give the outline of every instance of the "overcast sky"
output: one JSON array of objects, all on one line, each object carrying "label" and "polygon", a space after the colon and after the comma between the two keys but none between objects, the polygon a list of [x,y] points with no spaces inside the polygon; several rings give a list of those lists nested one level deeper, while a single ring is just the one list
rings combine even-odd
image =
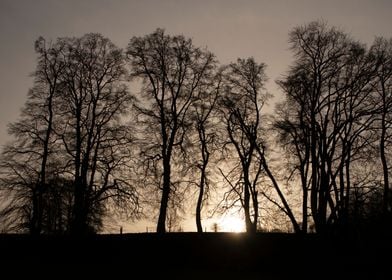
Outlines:
[{"label": "overcast sky", "polygon": [[392,17],[392,1],[386,0],[269,0],[250,1],[198,0],[139,0],[29,0],[0,0],[0,146],[9,139],[6,135],[6,127],[8,123],[16,120],[25,100],[27,91],[32,85],[32,80],[29,76],[35,67],[35,56],[33,45],[38,36],[44,36],[47,40],[65,36],[80,36],[88,32],[98,32],[108,37],[120,47],[125,47],[132,36],[149,34],[158,27],[165,28],[169,34],[182,34],[193,39],[195,45],[208,47],[222,63],[227,63],[239,57],[253,56],[256,60],[267,64],[268,90],[275,95],[280,95],[274,81],[287,70],[291,57],[287,43],[288,33],[294,26],[301,25],[313,20],[320,19],[326,20],[329,24],[339,26],[360,41],[370,44],[376,35],[391,37]]}]

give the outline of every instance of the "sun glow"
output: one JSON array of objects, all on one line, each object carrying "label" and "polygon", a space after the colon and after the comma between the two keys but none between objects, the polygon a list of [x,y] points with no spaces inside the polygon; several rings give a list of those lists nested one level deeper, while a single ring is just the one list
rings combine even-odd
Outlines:
[{"label": "sun glow", "polygon": [[219,224],[220,230],[224,232],[243,232],[245,231],[244,222],[243,220],[237,217],[229,216],[225,217],[224,217]]}]

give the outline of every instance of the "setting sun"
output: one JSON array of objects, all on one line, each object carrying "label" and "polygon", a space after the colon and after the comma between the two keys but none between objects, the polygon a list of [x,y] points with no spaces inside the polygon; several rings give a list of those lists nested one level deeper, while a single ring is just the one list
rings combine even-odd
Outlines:
[{"label": "setting sun", "polygon": [[226,232],[244,232],[245,230],[244,225],[244,221],[241,219],[237,217],[230,216],[228,217],[223,218],[219,224],[221,231]]}]

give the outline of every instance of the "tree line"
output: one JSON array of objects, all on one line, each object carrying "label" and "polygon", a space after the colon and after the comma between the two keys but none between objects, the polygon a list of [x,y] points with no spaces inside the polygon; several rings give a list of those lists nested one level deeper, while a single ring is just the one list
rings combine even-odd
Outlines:
[{"label": "tree line", "polygon": [[[298,233],[313,231],[320,233],[347,232],[382,228],[391,223],[391,190],[389,181],[392,126],[392,40],[378,37],[369,48],[341,30],[318,20],[292,29],[289,34],[289,44],[295,58],[288,71],[277,82],[283,95],[272,114],[266,114],[264,110],[272,95],[265,90],[266,65],[251,58],[241,58],[227,65],[220,65],[215,55],[206,49],[194,46],[192,40],[181,35],[169,35],[159,28],[149,35],[131,38],[125,51],[100,34],[92,33],[76,38],[64,37],[50,43],[40,36],[35,43],[37,61],[33,83],[18,121],[9,124],[9,134],[15,139],[3,147],[0,165],[1,231],[38,233],[83,235],[103,230],[105,216],[124,215],[130,222],[143,216],[157,219],[157,232],[164,233],[192,205],[198,233],[203,231],[202,221],[209,209],[220,212],[236,210],[243,216],[247,233],[262,230],[268,222]],[[213,196],[220,200],[211,206]]]}]

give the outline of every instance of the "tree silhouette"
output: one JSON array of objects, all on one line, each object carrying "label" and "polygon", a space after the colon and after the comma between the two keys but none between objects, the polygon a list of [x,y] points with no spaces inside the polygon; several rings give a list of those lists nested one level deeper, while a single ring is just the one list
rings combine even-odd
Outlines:
[{"label": "tree silhouette", "polygon": [[126,71],[122,51],[107,39],[99,34],[87,34],[80,38],[63,38],[67,45],[66,62],[66,72],[62,79],[65,90],[64,91],[62,107],[64,111],[62,121],[58,132],[61,136],[66,158],[70,163],[70,172],[74,175],[75,192],[72,231],[77,235],[86,233],[90,217],[94,216],[92,212],[94,205],[110,198],[118,199],[122,197],[135,199],[135,190],[120,177],[116,175],[118,169],[123,170],[123,165],[128,154],[127,147],[130,141],[130,137],[125,126],[120,121],[133,100],[124,83]]},{"label": "tree silhouette", "polygon": [[191,103],[198,88],[209,82],[210,73],[214,65],[214,56],[207,51],[194,47],[191,40],[181,36],[167,36],[162,29],[157,29],[154,33],[141,37],[133,37],[128,46],[127,53],[131,66],[131,76],[135,78],[142,78],[143,86],[140,98],[144,100],[138,104],[139,120],[141,124],[146,125],[143,137],[148,138],[148,142],[143,148],[143,152],[148,164],[148,172],[154,172],[158,181],[158,188],[162,190],[157,228],[157,232],[162,233],[166,231],[166,216],[171,193],[175,188],[172,178],[173,157],[180,152],[189,124],[188,116]]},{"label": "tree silhouette", "polygon": [[[41,37],[36,43],[36,49],[39,55],[37,70],[34,74],[36,79],[34,88],[30,91],[26,105],[22,115],[22,120],[10,126],[10,133],[16,136],[18,141],[4,151],[2,182],[6,190],[12,193],[15,188],[22,188],[21,193],[14,194],[14,198],[26,201],[20,207],[29,209],[31,232],[40,233],[42,226],[44,204],[49,205],[47,200],[60,189],[70,191],[64,188],[56,187],[54,183],[64,180],[69,181],[73,176],[71,223],[71,231],[78,236],[100,227],[102,216],[108,207],[106,203],[110,200],[123,208],[131,204],[138,208],[137,192],[125,179],[124,168],[130,154],[129,150],[130,138],[128,131],[121,118],[130,106],[132,98],[123,82],[126,74],[122,51],[116,47],[107,39],[98,34],[88,34],[78,38],[61,38],[48,48]],[[47,182],[49,178],[54,185],[49,186]],[[31,190],[27,194],[25,188]]]},{"label": "tree silhouette", "polygon": [[248,59],[238,59],[236,63],[230,64],[224,74],[224,92],[222,96],[220,104],[225,122],[227,132],[228,142],[233,148],[239,160],[239,171],[237,183],[232,183],[232,190],[238,195],[245,214],[245,223],[247,232],[256,232],[259,215],[258,194],[258,188],[259,180],[263,170],[262,160],[259,156],[257,147],[263,144],[260,136],[261,130],[261,109],[266,100],[266,94],[261,91],[266,78],[264,73],[265,65],[256,63],[252,58]]},{"label": "tree silhouette", "polygon": [[[207,50],[194,46],[192,40],[180,35],[168,35],[162,28],[144,36],[131,38],[125,53],[104,36],[94,33],[72,38],[64,37],[50,43],[40,37],[35,43],[37,63],[33,76],[34,82],[18,120],[9,125],[9,134],[15,139],[4,147],[0,163],[0,231],[25,232],[32,234],[73,234],[78,236],[101,231],[104,227],[104,218],[109,214],[126,214],[128,219],[137,217],[144,205],[158,207],[157,232],[182,230],[181,221],[194,200],[197,232],[203,232],[202,217],[215,189],[220,201],[214,208],[223,211],[238,209],[244,214],[246,231],[253,234],[266,219],[262,215],[272,215],[268,218],[277,222],[282,216],[288,231],[307,233],[314,226],[318,234],[355,234],[361,231],[368,233],[373,229],[385,230],[391,223],[392,203],[390,179],[392,76],[392,41],[378,37],[370,48],[353,39],[346,33],[321,21],[315,21],[295,28],[288,34],[294,60],[287,73],[277,82],[284,95],[284,100],[277,105],[273,118],[261,114],[270,95],[264,90],[266,65],[251,58],[243,59],[219,68],[215,56]],[[128,82],[133,82],[135,93],[128,92]],[[301,223],[297,222],[299,210],[302,215]]]},{"label": "tree silhouette", "polygon": [[391,65],[392,59],[392,41],[381,38],[377,38],[369,51],[378,67],[375,80],[374,91],[376,95],[376,101],[380,106],[380,116],[378,121],[380,137],[379,142],[379,150],[383,173],[383,181],[384,189],[382,206],[384,214],[387,214],[392,210],[389,177],[389,166],[388,155],[390,139],[390,131],[389,124],[391,120],[391,113],[392,97],[391,93],[392,81],[392,69]]},{"label": "tree silhouette", "polygon": [[209,178],[210,172],[208,168],[210,164],[216,157],[218,146],[218,137],[219,139],[217,112],[217,101],[219,96],[222,77],[219,72],[215,77],[211,77],[210,83],[206,84],[202,87],[196,93],[190,109],[190,119],[192,126],[188,136],[190,144],[187,148],[187,157],[189,162],[186,163],[191,173],[190,177],[191,185],[196,185],[198,189],[196,208],[196,227],[198,232],[203,232],[202,219],[202,211],[203,205],[209,196],[211,183]]},{"label": "tree silhouette", "polygon": [[[302,188],[303,206],[303,230],[307,229],[307,217],[308,189],[310,193],[310,203],[312,216],[318,232],[323,233],[333,224],[343,226],[347,223],[347,219],[351,190],[358,182],[351,182],[353,168],[360,168],[359,162],[363,159],[362,155],[371,141],[368,131],[374,122],[374,115],[378,109],[373,100],[371,84],[376,68],[374,61],[370,58],[364,46],[352,40],[344,33],[334,28],[329,28],[324,22],[313,22],[305,26],[295,28],[290,34],[290,43],[297,59],[285,80],[279,82],[287,97],[285,104],[280,106],[282,121],[277,122],[277,126],[281,133],[281,138],[295,159],[295,167],[300,175]],[[364,173],[363,177],[369,175]],[[358,177],[359,182],[363,180]]]},{"label": "tree silhouette", "polygon": [[[47,43],[42,37],[35,42],[35,50],[38,55],[37,67],[33,74],[34,80],[34,86],[29,92],[27,101],[21,115],[21,119],[9,125],[9,133],[16,138],[15,142],[7,146],[3,151],[2,170],[2,187],[5,188],[6,193],[10,192],[12,198],[11,207],[18,209],[17,205],[22,208],[24,213],[18,214],[24,217],[22,224],[27,224],[31,234],[41,234],[42,227],[44,195],[47,190],[48,169],[49,157],[53,155],[55,146],[54,124],[57,111],[56,104],[59,99],[62,88],[60,77],[65,72],[65,65],[62,59],[62,52],[66,46],[62,43]],[[48,172],[54,173],[53,169]]]}]

